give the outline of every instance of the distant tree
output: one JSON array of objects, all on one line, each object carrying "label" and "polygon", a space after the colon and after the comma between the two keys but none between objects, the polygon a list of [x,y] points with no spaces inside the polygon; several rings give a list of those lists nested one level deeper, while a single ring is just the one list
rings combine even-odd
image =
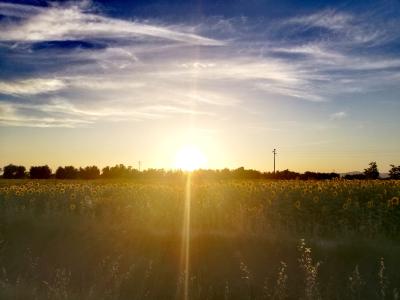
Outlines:
[{"label": "distant tree", "polygon": [[50,178],[52,173],[50,168],[46,165],[44,166],[33,166],[30,168],[29,175],[30,173],[30,178],[35,179],[46,179]]},{"label": "distant tree", "polygon": [[105,178],[110,178],[110,168],[111,167],[107,166],[103,168],[101,174],[102,177]]},{"label": "distant tree", "polygon": [[291,171],[287,169],[286,170],[280,171],[279,170],[274,173],[270,173],[266,174],[266,176],[267,178],[283,180],[291,180],[300,178],[301,174],[296,172]]},{"label": "distant tree", "polygon": [[[113,167],[108,166],[102,169],[102,177],[105,178],[133,178],[139,176],[140,172],[138,170],[134,169],[130,166],[126,167],[126,166],[122,164],[118,164]],[[144,175],[148,176],[148,174],[141,174]]]},{"label": "distant tree", "polygon": [[390,179],[400,179],[400,165],[398,166],[396,166],[392,164],[391,166],[390,164],[391,168],[389,171],[389,175]]},{"label": "distant tree", "polygon": [[220,173],[219,171],[221,178],[226,179],[230,178],[231,176],[231,171],[229,169],[225,168],[221,170],[220,169]]},{"label": "distant tree", "polygon": [[82,179],[96,179],[100,177],[100,171],[98,167],[96,166],[87,166],[87,167],[79,169],[79,177]]},{"label": "distant tree", "polygon": [[362,180],[366,179],[366,176],[363,174],[346,174],[344,177],[344,179],[351,180],[357,179],[358,180]]},{"label": "distant tree", "polygon": [[379,177],[379,173],[378,169],[377,164],[376,162],[370,162],[369,165],[369,167],[364,170],[364,174],[367,179],[378,179]]},{"label": "distant tree", "polygon": [[341,176],[338,174],[333,172],[329,173],[325,173],[315,172],[306,171],[305,173],[300,175],[300,179],[305,180],[328,180],[338,178]]},{"label": "distant tree", "polygon": [[24,166],[17,166],[12,164],[8,164],[10,165],[5,166],[3,172],[3,178],[10,179],[17,179],[24,178],[25,176],[25,170],[26,170]]},{"label": "distant tree", "polygon": [[58,179],[77,179],[79,176],[79,170],[72,166],[67,166],[63,167],[58,167],[57,171],[56,169],[55,177]]},{"label": "distant tree", "polygon": [[164,169],[148,169],[146,170],[145,170],[140,174],[144,177],[142,178],[153,179],[158,179],[165,178],[166,174],[167,174]]},{"label": "distant tree", "polygon": [[261,176],[261,172],[254,170],[250,169],[246,169],[243,167],[241,167],[231,171],[232,176],[233,178],[242,179],[253,179],[260,178]]},{"label": "distant tree", "polygon": [[60,166],[61,167],[58,167],[55,173],[55,177],[58,179],[65,179],[65,170],[64,168]]}]

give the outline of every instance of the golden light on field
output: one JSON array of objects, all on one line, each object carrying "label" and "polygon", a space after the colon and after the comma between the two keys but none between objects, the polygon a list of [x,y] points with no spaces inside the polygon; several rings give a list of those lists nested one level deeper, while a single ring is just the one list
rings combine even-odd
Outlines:
[{"label": "golden light on field", "polygon": [[207,160],[203,152],[196,147],[192,145],[188,145],[183,147],[177,152],[175,162],[175,166],[177,169],[181,169],[187,171],[192,171],[206,166]]}]

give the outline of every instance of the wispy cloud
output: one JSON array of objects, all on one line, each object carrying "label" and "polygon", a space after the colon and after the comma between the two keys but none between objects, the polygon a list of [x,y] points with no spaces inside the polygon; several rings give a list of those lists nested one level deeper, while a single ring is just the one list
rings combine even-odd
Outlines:
[{"label": "wispy cloud", "polygon": [[283,26],[289,26],[292,31],[303,31],[317,29],[323,29],[331,32],[333,34],[329,38],[329,42],[338,42],[348,46],[356,44],[367,46],[371,46],[388,42],[399,35],[392,31],[394,27],[398,26],[399,22],[385,21],[380,19],[372,13],[363,13],[356,15],[334,9],[326,9],[312,14],[294,17],[284,21],[280,24]]},{"label": "wispy cloud", "polygon": [[[75,118],[55,116],[51,117],[47,116],[35,116],[31,114],[27,115],[22,114],[17,110],[20,108],[19,105],[12,105],[8,103],[0,103],[0,124],[8,126],[38,127],[62,127],[73,128],[79,126],[85,126],[92,123],[92,122],[88,120],[84,120],[80,118]],[[37,109],[37,107],[34,108]]]},{"label": "wispy cloud", "polygon": [[37,79],[31,79],[11,81],[0,81],[0,94],[17,95],[34,95],[44,93],[53,92],[61,89],[65,87],[65,83],[61,80],[57,79],[51,79],[39,78]]},{"label": "wispy cloud", "polygon": [[32,14],[36,14],[44,12],[44,8],[38,7],[38,6],[9,3],[0,3],[0,9],[3,16],[22,18],[24,18],[34,15]]},{"label": "wispy cloud", "polygon": [[320,11],[310,15],[301,16],[297,16],[284,21],[284,24],[302,25],[306,27],[303,30],[309,27],[319,27],[335,31],[341,31],[345,29],[350,26],[353,20],[352,15],[346,13],[338,12],[332,9],[328,9],[326,10]]},{"label": "wispy cloud", "polygon": [[[184,31],[185,28],[180,27],[176,28],[159,25],[155,25],[132,21],[131,22],[98,15],[84,11],[80,5],[64,6],[55,5],[49,8],[37,10],[33,7],[33,14],[20,24],[16,25],[10,25],[6,24],[1,26],[2,32],[0,36],[0,40],[5,41],[16,41],[20,42],[25,41],[70,40],[78,39],[97,38],[139,38],[145,36],[199,45],[223,45],[223,42]],[[28,14],[27,6],[21,5],[9,5],[0,7],[2,13],[6,14],[25,16]]]},{"label": "wispy cloud", "polygon": [[127,121],[131,122],[133,121],[154,120],[166,118],[176,115],[186,115],[190,114],[197,115],[210,115],[210,113],[205,111],[191,109],[187,107],[172,105],[159,105],[153,104],[131,107],[116,105],[115,107],[105,106],[87,108],[75,105],[64,99],[55,99],[48,102],[40,103],[16,103],[0,102],[0,124],[11,126],[50,127],[68,127],[70,128],[90,125],[100,121]]},{"label": "wispy cloud", "polygon": [[[123,20],[100,14],[91,8],[90,1],[83,4],[68,4],[45,7],[0,3],[0,14],[21,19],[17,21],[0,22],[0,46],[7,50],[3,56],[30,71],[22,76],[13,76],[9,79],[0,81],[1,124],[16,126],[64,126],[69,127],[86,126],[102,121],[133,121],[161,119],[190,114],[212,118],[224,115],[228,110],[243,111],[260,111],[255,103],[266,99],[328,102],[344,94],[357,94],[398,85],[400,60],[387,53],[358,51],[362,46],[375,47],[397,38],[397,33],[389,29],[397,24],[370,26],[365,17],[330,9],[263,24],[266,32],[251,31],[249,21],[243,21],[239,24],[222,18],[215,18],[198,26],[166,23],[156,20]],[[329,116],[333,120],[345,118],[347,114],[342,111]],[[307,39],[290,38],[300,36],[307,31]],[[15,74],[14,66],[9,66],[8,72]]]},{"label": "wispy cloud", "polygon": [[336,112],[331,114],[330,117],[331,120],[340,120],[348,117],[348,113],[344,111],[339,111],[341,112]]}]

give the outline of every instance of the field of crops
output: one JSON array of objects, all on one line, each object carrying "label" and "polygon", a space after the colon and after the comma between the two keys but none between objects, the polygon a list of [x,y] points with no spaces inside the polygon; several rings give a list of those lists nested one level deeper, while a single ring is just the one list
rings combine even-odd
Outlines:
[{"label": "field of crops", "polygon": [[[148,181],[144,182],[124,181],[55,181],[1,180],[0,185],[0,299],[183,299],[185,295],[189,299],[400,299],[400,181],[195,181]],[[183,269],[185,252],[188,267]],[[182,247],[185,238],[188,248]]]}]

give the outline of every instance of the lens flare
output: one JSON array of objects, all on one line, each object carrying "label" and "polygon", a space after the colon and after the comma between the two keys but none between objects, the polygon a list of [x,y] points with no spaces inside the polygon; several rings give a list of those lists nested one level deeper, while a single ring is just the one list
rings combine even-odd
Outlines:
[{"label": "lens flare", "polygon": [[189,173],[185,176],[187,176],[185,189],[184,208],[183,215],[182,238],[181,252],[180,273],[184,277],[180,277],[184,280],[183,281],[178,289],[178,298],[185,300],[189,299],[189,289],[190,267],[190,230],[191,208],[191,173]]}]

